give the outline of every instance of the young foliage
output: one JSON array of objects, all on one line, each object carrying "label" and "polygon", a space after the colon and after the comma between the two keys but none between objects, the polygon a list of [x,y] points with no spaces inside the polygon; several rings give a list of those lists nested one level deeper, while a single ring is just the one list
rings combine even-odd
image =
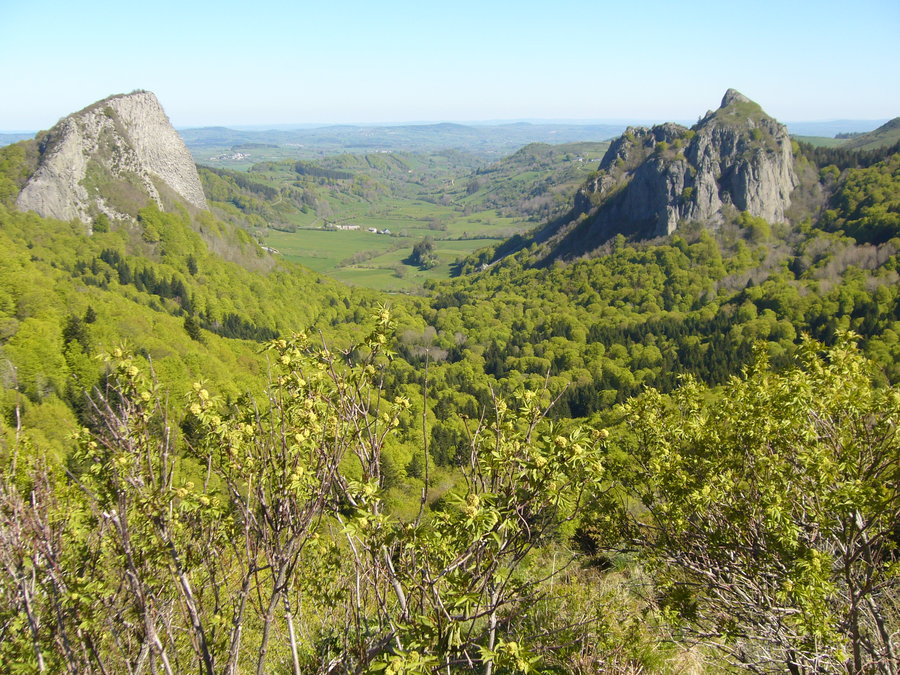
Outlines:
[{"label": "young foliage", "polygon": [[469,427],[469,458],[463,470],[465,486],[457,493],[446,496],[441,509],[430,518],[406,522],[384,516],[377,491],[358,507],[344,529],[361,566],[373,571],[369,579],[383,579],[394,598],[380,602],[383,654],[374,666],[387,672],[420,672],[418,662],[427,657],[434,668],[480,669],[490,675],[495,663],[510,666],[517,672],[536,672],[533,667],[541,658],[527,642],[533,635],[507,640],[518,619],[539,596],[544,581],[555,576],[557,570],[536,578],[523,572],[532,554],[559,534],[559,528],[579,513],[587,487],[601,476],[600,445],[605,434],[577,429],[566,430],[546,419],[537,394],[527,390],[508,402],[495,398],[493,411]]},{"label": "young foliage", "polygon": [[784,372],[771,372],[762,353],[741,378],[732,379],[710,407],[707,393],[691,379],[668,400],[653,390],[625,406],[633,436],[631,464],[621,474],[625,491],[640,507],[621,511],[630,522],[632,542],[653,565],[673,616],[681,619],[686,637],[715,645],[735,663],[755,671],[816,672],[846,670],[853,672],[896,672],[898,665],[894,634],[897,617],[889,614],[898,589],[897,526],[900,521],[900,456],[897,433],[900,416],[900,394],[895,388],[873,389],[868,363],[859,355],[849,335],[843,335],[836,346],[823,354],[823,345],[807,339],[795,365]]},{"label": "young foliage", "polygon": [[303,335],[270,342],[271,380],[266,401],[221,401],[198,382],[189,396],[185,423],[186,455],[169,420],[163,396],[141,360],[122,348],[112,352],[105,388],[90,399],[90,427],[81,430],[71,464],[71,486],[56,485],[45,466],[7,472],[0,486],[2,556],[8,578],[0,585],[2,654],[31,664],[25,670],[84,672],[257,672],[421,672],[432,669],[534,672],[542,658],[539,638],[515,629],[546,583],[573,561],[570,555],[547,573],[533,574],[529,563],[579,512],[587,487],[600,475],[599,448],[605,435],[549,422],[539,394],[526,391],[507,402],[496,397],[492,412],[466,422],[468,456],[461,484],[432,508],[427,488],[433,469],[427,448],[423,446],[423,488],[418,510],[403,518],[393,514],[387,499],[386,447],[412,406],[408,398],[386,395],[384,381],[393,356],[388,347],[394,328],[390,312],[380,309],[374,330],[360,343],[340,353]]}]

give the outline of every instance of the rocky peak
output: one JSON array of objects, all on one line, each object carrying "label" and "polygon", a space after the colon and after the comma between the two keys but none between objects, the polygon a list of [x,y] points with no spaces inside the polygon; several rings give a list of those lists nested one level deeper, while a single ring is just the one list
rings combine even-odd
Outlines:
[{"label": "rocky peak", "polygon": [[729,88],[723,97],[720,108],[725,108],[735,103],[752,103],[751,100],[733,88]]},{"label": "rocky peak", "polygon": [[600,171],[608,171],[615,168],[622,170],[632,169],[647,158],[657,147],[659,143],[671,143],[687,131],[685,127],[672,123],[664,123],[650,128],[642,127],[628,127],[623,135],[614,141],[602,159],[599,167]]},{"label": "rocky peak", "polygon": [[33,211],[43,216],[66,220],[76,219],[89,224],[101,214],[113,220],[126,220],[134,218],[138,210],[154,201],[161,209],[179,202],[205,210],[207,205],[193,159],[180,137],[172,126],[154,94],[143,90],[129,94],[111,96],[63,119],[39,139],[40,157],[37,169],[20,192],[16,204],[19,209]]},{"label": "rocky peak", "polygon": [[728,213],[747,211],[770,222],[784,222],[793,189],[797,185],[790,139],[786,127],[767,115],[760,106],[733,88],[725,92],[720,109],[709,113],[690,130],[677,124],[658,125],[651,128],[629,128],[624,135],[612,143],[600,164],[597,176],[580,191],[576,198],[576,215],[586,214],[588,219],[568,236],[561,255],[589,251],[619,232],[637,238],[662,236],[673,233],[681,222],[692,221],[715,227],[722,223]]}]

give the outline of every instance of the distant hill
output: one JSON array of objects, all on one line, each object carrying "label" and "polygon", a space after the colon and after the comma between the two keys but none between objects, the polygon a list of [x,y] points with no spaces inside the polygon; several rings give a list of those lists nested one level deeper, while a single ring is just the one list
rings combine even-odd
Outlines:
[{"label": "distant hill", "polygon": [[[497,123],[491,122],[385,125],[282,125],[229,128],[219,126],[178,129],[191,151],[202,154],[202,148],[227,149],[247,143],[294,147],[297,154],[302,151],[296,147],[301,143],[308,156],[337,147],[351,146],[363,151],[371,146],[359,147],[354,144],[360,136],[397,142],[408,129],[419,128],[419,136],[433,134],[438,147],[460,147],[441,145],[456,132],[466,135],[466,129],[476,129],[480,141],[502,145],[498,152],[505,155],[529,143],[540,142],[553,144],[610,139],[620,134],[629,125],[642,124],[637,121],[616,120],[607,122],[585,123],[574,121],[535,120],[523,122]],[[840,133],[868,133],[888,120],[830,120],[809,122],[799,121],[786,123],[792,136],[805,136],[831,138]],[[0,146],[33,138],[36,132],[0,132]],[[267,160],[273,157],[254,157],[250,162]],[[404,145],[401,149],[412,150],[419,149]]]},{"label": "distant hill", "polygon": [[466,180],[462,181],[455,197],[455,203],[480,210],[497,209],[504,213],[527,217],[535,221],[545,222],[558,216],[572,206],[572,195],[594,169],[609,146],[609,142],[593,143],[586,142],[555,145],[540,143],[529,144],[511,155],[472,173]]},{"label": "distant hill", "polygon": [[896,117],[880,127],[868,133],[850,138],[842,147],[846,149],[863,150],[870,150],[893,145],[900,142],[900,117]]},{"label": "distant hill", "polygon": [[[394,210],[400,204],[427,198],[434,202],[443,196],[443,187],[455,177],[464,176],[483,163],[473,155],[451,151],[435,153],[378,152],[358,154],[343,153],[313,160],[288,160],[259,162],[244,171],[202,165],[199,170],[207,196],[221,217],[228,219],[240,210],[245,218],[233,221],[252,226],[291,230],[298,226],[320,225],[326,221],[338,223],[363,215],[373,216],[387,208]],[[423,211],[422,224],[432,216]]]},{"label": "distant hill", "polygon": [[[448,149],[454,149],[475,154],[485,158],[496,158],[507,155],[530,143],[561,144],[590,141],[599,142],[616,136],[624,130],[625,125],[609,124],[542,124],[520,123],[482,126],[443,123],[433,124],[390,126],[357,126],[345,125],[293,130],[248,131],[214,127],[181,130],[180,134],[198,162],[212,166],[248,167],[257,162],[294,158],[304,159],[339,153],[363,153],[377,151],[433,152]],[[247,147],[251,145],[276,147]]]},{"label": "distant hill", "polygon": [[792,139],[802,143],[805,143],[815,147],[836,148],[844,146],[847,141],[845,138],[839,138],[818,136],[792,135]]},{"label": "distant hill", "polygon": [[30,139],[34,137],[34,133],[0,133],[0,147],[21,141]]},{"label": "distant hill", "polygon": [[809,136],[834,138],[837,134],[856,133],[866,133],[875,129],[888,120],[882,119],[867,120],[839,119],[841,120],[784,122],[792,136]]}]

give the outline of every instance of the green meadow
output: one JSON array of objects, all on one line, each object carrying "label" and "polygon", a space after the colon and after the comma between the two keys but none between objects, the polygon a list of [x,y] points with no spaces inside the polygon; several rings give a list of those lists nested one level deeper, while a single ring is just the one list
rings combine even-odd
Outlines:
[{"label": "green meadow", "polygon": [[498,243],[500,238],[454,239],[432,238],[439,263],[431,269],[424,270],[404,262],[409,256],[414,245],[424,237],[435,233],[420,229],[412,229],[413,235],[381,235],[363,231],[325,230],[321,229],[300,229],[294,232],[270,231],[265,239],[266,245],[275,249],[287,259],[350,284],[382,290],[397,290],[410,291],[421,287],[428,280],[450,278],[454,262],[478,249]]}]

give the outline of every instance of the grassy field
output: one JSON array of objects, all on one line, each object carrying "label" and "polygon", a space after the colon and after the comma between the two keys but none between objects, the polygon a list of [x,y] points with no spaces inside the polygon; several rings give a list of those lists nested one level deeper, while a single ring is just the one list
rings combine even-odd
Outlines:
[{"label": "grassy field", "polygon": [[[478,249],[499,243],[502,238],[461,240],[436,238],[434,232],[415,229],[413,235],[380,235],[362,231],[340,231],[316,229],[302,229],[292,233],[271,231],[265,239],[266,245],[274,248],[287,259],[351,284],[386,290],[414,290],[421,287],[426,280],[450,278],[452,263]],[[428,234],[432,236],[439,264],[427,271],[405,263],[416,243]]]},{"label": "grassy field", "polygon": [[472,240],[435,240],[435,249],[440,262],[434,268],[427,270],[405,264],[403,260],[408,257],[415,240],[411,240],[411,247],[386,252],[382,255],[359,264],[335,269],[330,275],[346,283],[389,291],[411,291],[421,288],[427,280],[450,278],[452,263],[478,249],[498,241]]}]

